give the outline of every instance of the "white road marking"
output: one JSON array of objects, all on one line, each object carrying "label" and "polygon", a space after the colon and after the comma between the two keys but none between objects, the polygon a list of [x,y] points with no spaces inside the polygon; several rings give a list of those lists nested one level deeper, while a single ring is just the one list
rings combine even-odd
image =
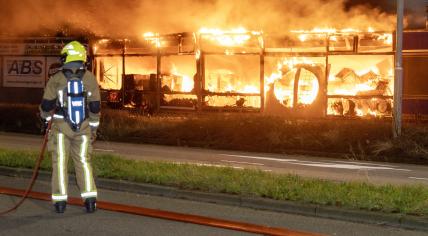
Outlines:
[{"label": "white road marking", "polygon": [[228,168],[241,169],[245,169],[242,167],[234,166],[230,166],[215,164],[200,163],[196,163],[197,166],[208,166],[213,167]]},{"label": "white road marking", "polygon": [[92,150],[97,151],[110,152],[114,152],[114,150],[106,149],[101,149],[95,148]]},{"label": "white road marking", "polygon": [[[285,162],[290,164],[308,166],[326,168],[350,169],[355,170],[387,170],[406,171],[410,171],[412,170],[404,169],[394,168],[387,165],[384,166],[377,164],[370,166],[370,163],[366,163],[351,162],[348,164],[341,164],[328,162],[306,161],[302,161],[294,159],[283,159],[267,157],[257,156],[238,155],[228,154],[221,154],[219,155],[227,156],[244,158],[249,159],[254,159],[272,161],[281,162]],[[353,163],[358,163],[354,165]]]},{"label": "white road marking", "polygon": [[[360,165],[350,164],[336,164],[332,163],[316,164],[300,163],[301,164],[300,165],[317,167],[328,168],[332,168],[349,169],[368,170],[393,170],[406,171],[410,171],[412,170],[402,169],[398,169],[389,167],[371,166]],[[293,164],[299,164],[299,163],[290,163]]]},{"label": "white road marking", "polygon": [[394,168],[395,167],[399,167],[396,165],[383,164],[371,163],[362,163],[354,161],[333,161],[331,162],[340,163],[351,164],[364,165],[379,166],[386,167],[390,167]]},{"label": "white road marking", "polygon": [[216,164],[200,163],[193,163],[177,162],[172,162],[175,164],[184,165],[182,164],[187,164],[201,166],[206,166],[215,167],[226,168],[243,169],[244,169],[243,167],[235,166],[229,166]]},{"label": "white road marking", "polygon": [[247,162],[234,161],[228,160],[221,160],[221,162],[234,163],[238,164],[242,164],[253,165],[263,166],[265,165],[261,163]]},{"label": "white road marking", "polygon": [[288,162],[299,161],[296,159],[285,159],[271,158],[267,157],[253,156],[240,155],[226,154],[221,154],[219,155],[228,156],[239,157],[251,159],[265,160],[274,161],[284,162]]},{"label": "white road marking", "polygon": [[424,180],[428,181],[428,178],[416,177],[407,177],[411,179]]}]

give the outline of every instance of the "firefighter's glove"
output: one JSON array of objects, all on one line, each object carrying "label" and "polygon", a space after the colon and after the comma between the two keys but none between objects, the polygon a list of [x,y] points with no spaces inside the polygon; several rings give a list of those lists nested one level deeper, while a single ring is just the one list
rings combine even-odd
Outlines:
[{"label": "firefighter's glove", "polygon": [[45,120],[42,120],[41,133],[44,134],[42,135],[47,134],[45,133],[49,131],[47,130],[49,121]]},{"label": "firefighter's glove", "polygon": [[95,128],[91,128],[91,136],[90,140],[92,144],[96,141],[97,135],[97,129]]},{"label": "firefighter's glove", "polygon": [[51,119],[51,116],[46,117],[42,117],[41,115],[40,119],[41,127],[40,125],[40,130],[42,134],[46,134],[47,131],[48,133],[48,125]]}]

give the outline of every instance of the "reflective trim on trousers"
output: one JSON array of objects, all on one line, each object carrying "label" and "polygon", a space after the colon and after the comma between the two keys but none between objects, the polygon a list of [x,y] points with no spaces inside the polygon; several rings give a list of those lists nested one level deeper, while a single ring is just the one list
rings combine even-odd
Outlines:
[{"label": "reflective trim on trousers", "polygon": [[89,138],[85,135],[82,135],[82,139],[83,139],[80,150],[80,154],[81,162],[83,167],[84,173],[85,187],[85,191],[89,192],[90,191],[91,191],[91,177],[89,168],[87,160],[88,139]]},{"label": "reflective trim on trousers", "polygon": [[54,194],[51,196],[53,201],[66,201],[68,197],[67,195],[56,195]]},{"label": "reflective trim on trousers", "polygon": [[83,198],[96,197],[97,197],[97,192],[84,192],[86,193],[81,193],[81,197]]},{"label": "reflective trim on trousers", "polygon": [[61,194],[64,195],[66,194],[65,183],[64,171],[65,167],[65,155],[64,148],[65,150],[64,139],[64,134],[60,133],[58,133],[57,136],[57,145],[58,167],[58,180]]}]

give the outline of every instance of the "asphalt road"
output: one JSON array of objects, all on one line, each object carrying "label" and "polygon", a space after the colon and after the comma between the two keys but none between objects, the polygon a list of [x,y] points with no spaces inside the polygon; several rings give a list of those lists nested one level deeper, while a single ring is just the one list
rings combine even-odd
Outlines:
[{"label": "asphalt road", "polygon": [[[93,214],[86,214],[81,207],[68,205],[65,214],[57,214],[53,212],[53,208],[50,202],[28,199],[17,211],[5,216],[0,216],[0,235],[129,235],[190,235],[253,235],[247,233],[180,222],[169,221],[160,219],[100,210]],[[111,191],[100,189],[99,194],[99,200],[164,210],[212,217],[269,226],[286,228],[292,230],[335,235],[396,236],[400,235],[413,236],[428,235],[427,233],[377,225],[368,225],[334,220],[258,210],[177,199]],[[0,186],[18,188],[26,187],[27,179],[0,176]],[[18,198],[0,194],[0,212],[17,201]],[[38,180],[33,191],[50,192],[50,183]],[[78,197],[77,187],[71,182],[69,188],[69,196]]]},{"label": "asphalt road", "polygon": [[[104,153],[120,155],[128,159],[165,161],[179,163],[196,163],[201,165],[224,166],[229,166],[240,169],[245,168],[255,168],[270,172],[299,174],[301,176],[319,178],[340,181],[364,181],[376,184],[421,184],[428,185],[428,166],[405,164],[373,162],[339,159],[298,155],[274,154],[246,152],[226,151],[168,146],[150,145],[123,143],[97,141],[94,146],[95,153]],[[42,137],[40,136],[0,132],[0,148],[5,148],[35,150],[39,150],[42,142]]]}]

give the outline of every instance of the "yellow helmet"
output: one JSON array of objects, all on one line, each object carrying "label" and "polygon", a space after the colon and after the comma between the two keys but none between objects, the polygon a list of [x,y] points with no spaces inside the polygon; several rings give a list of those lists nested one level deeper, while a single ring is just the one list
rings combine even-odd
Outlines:
[{"label": "yellow helmet", "polygon": [[81,61],[86,62],[87,58],[86,51],[85,47],[80,43],[77,41],[73,41],[65,45],[61,52],[61,54],[64,58],[63,59],[64,64],[69,62],[76,61]]}]

